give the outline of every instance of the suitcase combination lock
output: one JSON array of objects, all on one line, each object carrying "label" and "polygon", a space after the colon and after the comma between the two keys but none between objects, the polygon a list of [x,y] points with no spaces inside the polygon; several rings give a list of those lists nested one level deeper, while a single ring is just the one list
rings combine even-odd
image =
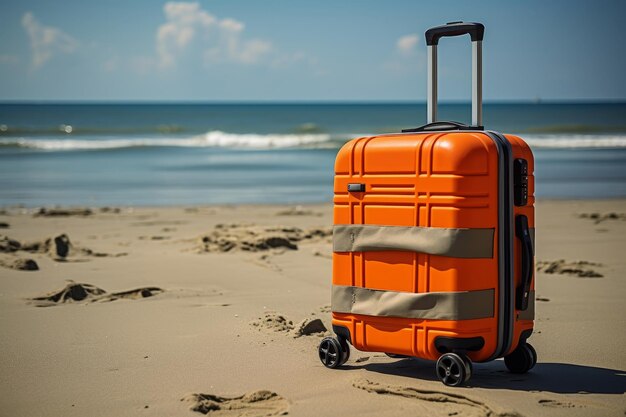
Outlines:
[{"label": "suitcase combination lock", "polygon": [[514,204],[517,206],[523,206],[527,205],[528,197],[528,162],[524,159],[519,158],[514,160]]}]

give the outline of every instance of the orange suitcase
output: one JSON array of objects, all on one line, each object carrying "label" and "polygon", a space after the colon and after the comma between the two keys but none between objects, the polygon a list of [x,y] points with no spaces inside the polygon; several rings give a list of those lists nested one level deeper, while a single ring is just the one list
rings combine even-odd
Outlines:
[{"label": "orange suitcase", "polygon": [[[445,385],[458,386],[470,379],[472,361],[483,362],[502,357],[511,373],[525,373],[536,364],[536,352],[527,341],[533,330],[534,308],[534,198],[533,155],[528,145],[518,137],[485,130],[482,125],[482,44],[484,25],[477,23],[454,22],[427,30],[428,66],[428,125],[398,133],[359,138],[346,143],[338,153],[335,165],[332,304],[332,326],[336,337],[326,337],[317,349],[322,363],[329,368],[341,367],[349,358],[349,344],[362,351],[384,352],[393,357],[404,356],[436,360],[436,374]],[[437,86],[436,50],[440,37],[470,34],[472,42],[472,127],[452,122],[436,122]]]}]

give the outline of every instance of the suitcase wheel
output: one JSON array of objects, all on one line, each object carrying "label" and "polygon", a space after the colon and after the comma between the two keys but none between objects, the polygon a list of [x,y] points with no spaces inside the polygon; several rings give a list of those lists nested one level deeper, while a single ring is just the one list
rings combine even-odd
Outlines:
[{"label": "suitcase wheel", "polygon": [[512,353],[504,357],[504,361],[506,366],[510,372],[520,374],[526,373],[536,365],[537,361],[537,354],[534,348],[529,343],[524,343],[519,345]]},{"label": "suitcase wheel", "polygon": [[452,386],[459,386],[466,382],[470,379],[472,372],[472,368],[471,361],[464,354],[450,353],[445,353],[436,361],[436,372],[438,377],[445,385]]},{"label": "suitcase wheel", "polygon": [[319,357],[321,362],[328,368],[336,368],[346,363],[350,355],[350,351],[347,342],[338,340],[337,338],[331,337],[326,337],[321,342],[318,348]]}]

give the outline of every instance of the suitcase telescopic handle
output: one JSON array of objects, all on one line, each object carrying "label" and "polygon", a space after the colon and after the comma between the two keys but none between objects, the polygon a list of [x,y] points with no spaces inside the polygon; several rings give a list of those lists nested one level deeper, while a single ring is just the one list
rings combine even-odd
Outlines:
[{"label": "suitcase telescopic handle", "polygon": [[425,34],[427,45],[438,45],[439,39],[442,37],[450,37],[468,34],[470,35],[472,41],[482,41],[484,36],[484,25],[480,23],[466,22],[458,21],[460,22],[450,22],[444,25],[431,28],[427,30]]},{"label": "suitcase telescopic handle", "polygon": [[437,47],[440,38],[469,34],[472,42],[472,125],[476,127],[482,127],[482,42],[484,35],[484,27],[481,23],[461,22],[450,22],[445,25],[434,27],[427,30],[425,34],[428,52],[427,122],[432,123],[436,121],[437,117]]},{"label": "suitcase telescopic handle", "polygon": [[517,215],[515,221],[515,234],[521,241],[522,250],[521,263],[521,281],[516,292],[516,306],[518,310],[525,311],[528,307],[530,292],[530,288],[533,274],[534,264],[534,250],[526,215]]}]

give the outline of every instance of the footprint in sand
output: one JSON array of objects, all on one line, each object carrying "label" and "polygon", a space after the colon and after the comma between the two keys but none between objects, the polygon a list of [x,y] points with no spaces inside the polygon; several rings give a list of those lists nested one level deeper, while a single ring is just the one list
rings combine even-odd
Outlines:
[{"label": "footprint in sand", "polygon": [[578,406],[574,404],[567,402],[563,402],[555,400],[547,399],[541,399],[537,402],[541,405],[545,407],[554,408],[574,408]]},{"label": "footprint in sand", "polygon": [[165,290],[157,287],[146,287],[120,292],[110,293],[94,285],[83,283],[77,283],[70,281],[65,287],[42,296],[36,297],[30,299],[37,307],[45,307],[58,305],[64,303],[91,302],[108,302],[120,299],[138,299],[150,297],[161,293]]},{"label": "footprint in sand", "polygon": [[[252,260],[253,263],[259,266],[273,270],[277,272],[281,272],[282,268],[272,261],[272,256],[266,253],[265,253]],[[272,254],[276,255],[284,253],[283,251],[279,250],[275,250]]]},{"label": "footprint in sand", "polygon": [[285,317],[274,312],[266,312],[263,317],[260,317],[249,324],[261,330],[285,333],[286,334],[291,334],[295,339],[303,336],[318,335],[324,335],[327,331],[327,329],[320,318],[306,318],[294,325],[293,321],[289,320]]},{"label": "footprint in sand", "polygon": [[166,240],[171,239],[171,236],[154,235],[152,236],[139,236],[138,240],[151,240],[155,241],[162,240]]},{"label": "footprint in sand", "polygon": [[93,214],[92,210],[88,208],[55,208],[51,209],[41,208],[32,216],[37,217],[58,217],[81,216],[88,216]]},{"label": "footprint in sand", "polygon": [[11,269],[23,271],[35,271],[39,270],[39,266],[35,261],[31,259],[19,258],[13,258],[11,259],[0,259],[0,266]]},{"label": "footprint in sand", "polygon": [[265,390],[261,390],[235,397],[223,397],[211,394],[194,393],[187,395],[180,400],[184,402],[190,403],[190,410],[207,415],[216,416],[230,416],[260,417],[286,415],[289,409],[289,403],[285,398],[274,392]]},{"label": "footprint in sand", "polygon": [[259,329],[268,330],[276,332],[289,332],[293,330],[294,326],[292,321],[281,315],[274,312],[266,312],[263,317],[260,317],[250,323],[254,327]]},{"label": "footprint in sand", "polygon": [[82,301],[88,301],[93,300],[100,296],[106,294],[106,291],[100,288],[90,284],[75,283],[70,281],[64,288],[39,297],[36,297],[29,299],[36,302],[37,306],[47,306],[62,303],[68,303]]},{"label": "footprint in sand", "polygon": [[97,300],[100,301],[114,301],[120,299],[130,299],[134,300],[151,297],[164,292],[164,290],[158,287],[144,287],[140,288],[108,294]]},{"label": "footprint in sand", "polygon": [[167,220],[155,220],[153,221],[145,221],[135,222],[130,225],[133,226],[137,226],[141,227],[146,226],[171,226],[184,225],[188,223],[187,221]]},{"label": "footprint in sand", "polygon": [[293,331],[293,337],[296,338],[313,335],[323,336],[327,331],[327,329],[320,318],[307,318],[296,324],[296,325]]},{"label": "footprint in sand", "polygon": [[328,239],[332,236],[332,227],[321,227],[304,229],[290,226],[262,226],[239,223],[234,224],[218,224],[211,233],[200,237],[197,249],[198,253],[211,252],[222,252],[241,251],[252,252],[267,251],[276,249],[298,250],[298,243]]},{"label": "footprint in sand", "polygon": [[31,253],[36,253],[47,254],[56,261],[66,261],[76,255],[81,255],[95,257],[116,257],[128,255],[126,253],[110,254],[106,253],[96,252],[90,249],[78,247],[73,244],[67,234],[62,234],[57,236],[37,241],[26,242],[22,242],[12,239],[7,236],[0,236],[0,252],[11,253],[19,251],[23,251]]},{"label": "footprint in sand", "polygon": [[98,210],[102,213],[118,214],[121,213],[121,209],[117,207],[103,207]]},{"label": "footprint in sand", "polygon": [[417,401],[425,408],[429,415],[446,415],[450,416],[455,415],[482,417],[521,417],[521,415],[515,411],[505,412],[498,412],[484,402],[469,397],[455,392],[447,392],[413,387],[389,385],[376,383],[365,379],[358,379],[353,382],[354,387],[375,394],[395,396]]},{"label": "footprint in sand", "polygon": [[21,244],[20,242],[14,239],[12,239],[5,235],[0,235],[0,252],[3,253],[12,253],[17,251],[20,250]]},{"label": "footprint in sand", "polygon": [[279,211],[275,214],[278,216],[322,216],[322,213],[316,212],[312,210],[305,208],[301,206],[294,206],[296,207],[291,207],[284,210]]},{"label": "footprint in sand", "polygon": [[331,251],[327,251],[315,250],[311,253],[316,257],[319,257],[327,259],[333,259],[332,253]]},{"label": "footprint in sand", "polygon": [[582,213],[577,216],[580,218],[593,220],[597,224],[609,220],[626,220],[626,213],[617,213],[613,212],[607,213],[601,213],[596,212],[592,213]]},{"label": "footprint in sand", "polygon": [[537,271],[549,274],[571,275],[574,276],[588,278],[599,277],[603,277],[603,275],[596,271],[596,267],[601,267],[601,264],[587,261],[567,261],[562,259],[555,261],[538,261],[536,264]]}]

